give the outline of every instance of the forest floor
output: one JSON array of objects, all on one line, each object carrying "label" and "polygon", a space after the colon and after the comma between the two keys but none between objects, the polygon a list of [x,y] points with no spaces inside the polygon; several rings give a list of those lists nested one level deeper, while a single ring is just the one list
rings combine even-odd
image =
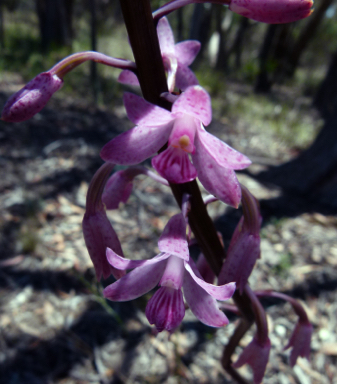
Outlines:
[{"label": "forest floor", "polygon": [[[95,280],[93,268],[82,238],[81,226],[88,183],[101,162],[99,155],[100,148],[113,137],[131,126],[120,105],[112,110],[92,108],[84,102],[79,103],[65,97],[52,99],[45,109],[29,121],[18,124],[0,124],[0,384],[80,384],[193,383],[197,384],[233,383],[219,363],[223,348],[236,326],[236,317],[230,316],[230,325],[219,330],[202,325],[188,310],[181,326],[170,336],[165,332],[157,334],[147,321],[144,312],[148,296],[128,303],[109,303],[102,299],[102,286]],[[288,364],[289,351],[283,350],[297,320],[290,306],[278,301],[265,302],[269,325],[272,348],[264,382],[268,384],[322,384],[337,383],[337,216],[327,207],[313,206],[297,196],[285,195],[272,185],[258,183],[252,176],[272,165],[277,165],[296,155],[296,150],[278,139],[273,131],[260,130],[240,117],[228,120],[215,112],[215,118],[209,128],[211,132],[253,159],[249,175],[240,172],[239,178],[260,201],[264,220],[262,232],[262,255],[250,279],[252,289],[272,289],[287,293],[301,300],[314,327],[310,362],[301,358],[293,369]],[[158,238],[169,217],[179,211],[168,188],[139,176],[129,201],[118,210],[109,212],[109,217],[120,238],[125,256],[129,258],[148,258],[156,255]],[[217,202],[210,205],[209,211],[227,244],[241,213]],[[22,86],[20,77],[8,78],[1,82],[0,105],[4,105],[6,98]],[[298,102],[310,105],[310,99],[298,100],[297,95],[280,89],[271,96],[275,99],[288,99],[294,105]],[[251,89],[228,84],[228,94],[243,98],[245,93],[252,95]],[[243,339],[234,358],[251,339],[253,328]],[[251,379],[250,367],[244,366],[239,371]],[[308,107],[304,119],[318,119]]]}]

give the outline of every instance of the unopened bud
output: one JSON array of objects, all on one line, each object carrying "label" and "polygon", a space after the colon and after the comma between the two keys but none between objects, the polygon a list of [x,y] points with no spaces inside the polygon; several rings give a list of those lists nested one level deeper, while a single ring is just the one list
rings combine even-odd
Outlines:
[{"label": "unopened bud", "polygon": [[312,12],[313,0],[232,0],[229,5],[229,8],[234,12],[243,16],[254,20],[271,24],[280,24],[292,22],[308,17]]},{"label": "unopened bud", "polygon": [[29,119],[42,110],[54,93],[62,87],[64,81],[56,75],[49,72],[43,72],[38,75],[28,83],[28,84],[15,94],[11,96],[5,105],[1,116],[2,120],[9,122],[21,122]]}]

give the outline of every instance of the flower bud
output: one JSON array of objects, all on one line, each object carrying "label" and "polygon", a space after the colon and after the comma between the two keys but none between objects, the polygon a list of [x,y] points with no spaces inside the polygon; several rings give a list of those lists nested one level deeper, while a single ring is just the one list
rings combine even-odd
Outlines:
[{"label": "flower bud", "polygon": [[307,321],[303,321],[299,320],[296,325],[287,345],[286,345],[284,349],[292,348],[289,361],[292,368],[296,363],[297,359],[299,356],[307,358],[309,361],[310,354],[310,350],[311,338],[313,330],[313,326]]},{"label": "flower bud", "polygon": [[38,75],[28,83],[28,84],[15,94],[11,96],[5,105],[2,114],[2,120],[9,122],[21,122],[29,119],[42,110],[54,93],[62,87],[64,81],[56,75],[49,72],[45,72]]},{"label": "flower bud", "polygon": [[233,365],[234,368],[238,368],[246,364],[250,365],[253,371],[253,380],[254,384],[258,384],[262,383],[263,378],[268,361],[271,346],[269,338],[266,338],[263,342],[259,341],[255,335],[253,340],[246,346],[236,362]]},{"label": "flower bud", "polygon": [[104,279],[108,278],[111,274],[117,279],[121,278],[126,273],[111,266],[108,262],[106,256],[106,252],[107,246],[122,255],[123,254],[118,237],[107,217],[104,209],[91,213],[87,212],[84,216],[82,226],[85,243],[96,272],[97,279],[99,280],[103,277]]},{"label": "flower bud", "polygon": [[108,180],[102,195],[102,200],[108,210],[118,209],[119,203],[121,202],[126,203],[129,198],[132,191],[133,184],[132,182],[134,177],[141,172],[130,172],[128,168],[127,170],[116,171]]},{"label": "flower bud", "polygon": [[280,24],[292,22],[308,17],[312,12],[313,0],[232,0],[229,5],[229,8],[234,12],[248,18],[258,21],[273,24]]}]

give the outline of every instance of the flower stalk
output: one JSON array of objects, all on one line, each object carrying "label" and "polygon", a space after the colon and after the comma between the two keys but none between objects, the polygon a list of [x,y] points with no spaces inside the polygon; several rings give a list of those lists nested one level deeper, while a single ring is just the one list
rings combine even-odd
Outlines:
[{"label": "flower stalk", "polygon": [[51,68],[48,72],[54,75],[55,74],[61,79],[68,73],[79,65],[87,61],[91,61],[103,64],[109,66],[125,70],[126,69],[131,71],[137,74],[136,64],[129,60],[120,59],[111,57],[101,53],[93,51],[86,51],[73,54],[67,57],[61,61]]}]

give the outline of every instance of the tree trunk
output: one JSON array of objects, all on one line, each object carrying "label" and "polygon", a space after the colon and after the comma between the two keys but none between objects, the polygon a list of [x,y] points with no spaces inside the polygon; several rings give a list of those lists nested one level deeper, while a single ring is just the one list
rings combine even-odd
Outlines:
[{"label": "tree trunk", "polygon": [[330,206],[337,207],[337,51],[333,56],[332,61],[326,76],[319,90],[315,99],[315,104],[322,113],[325,120],[325,124],[312,145],[295,159],[277,167],[273,167],[266,171],[259,174],[256,179],[274,184],[281,187],[285,191],[315,199]]},{"label": "tree trunk", "polygon": [[183,8],[181,7],[176,11],[177,23],[177,40],[180,41],[184,40],[184,27],[183,12]]},{"label": "tree trunk", "polygon": [[0,46],[2,50],[3,50],[5,46],[4,39],[4,25],[3,8],[3,2],[4,1],[0,0]]},{"label": "tree trunk", "polygon": [[241,59],[243,50],[244,40],[247,31],[251,25],[250,21],[251,20],[245,17],[242,17],[240,23],[239,27],[236,34],[234,41],[229,53],[230,54],[233,52],[235,55],[235,69],[236,71],[240,70],[242,65],[242,61]]},{"label": "tree trunk", "polygon": [[299,36],[293,45],[287,58],[285,65],[282,69],[287,77],[291,77],[293,76],[298,65],[301,57],[311,40],[314,36],[319,26],[325,15],[327,8],[332,4],[334,0],[321,0],[318,6],[310,17],[307,23],[301,32]]},{"label": "tree trunk", "polygon": [[285,75],[283,69],[287,67],[287,59],[289,52],[289,48],[291,45],[293,40],[292,31],[294,26],[291,22],[287,24],[279,25],[279,30],[277,35],[271,56],[271,61],[274,63],[275,67],[272,74],[272,83],[276,82],[281,83],[285,80]]},{"label": "tree trunk", "polygon": [[[90,15],[91,15],[90,19],[91,29],[91,50],[96,52],[97,48],[97,33],[96,10],[96,1],[94,0],[89,0]],[[91,61],[90,66],[90,78],[93,96],[95,106],[97,105],[99,89],[99,81],[97,73],[97,63],[93,61]]]},{"label": "tree trunk", "polygon": [[72,36],[72,22],[73,0],[36,0],[36,5],[39,22],[42,49],[45,50],[49,49],[53,44],[61,46],[71,44]]},{"label": "tree trunk", "polygon": [[274,24],[268,26],[262,46],[259,55],[259,74],[258,74],[254,89],[256,93],[266,93],[270,91],[272,83],[270,78],[270,74],[268,69],[268,65],[270,54],[271,54],[277,31],[281,26]]},{"label": "tree trunk", "polygon": [[194,9],[191,22],[190,33],[190,39],[198,40],[201,44],[201,48],[197,57],[193,64],[193,68],[194,67],[201,62],[210,37],[211,28],[212,8],[206,9],[204,5],[199,3],[194,5]]},{"label": "tree trunk", "polygon": [[327,119],[332,116],[337,107],[337,51],[332,55],[332,59],[326,76],[319,88],[314,99],[314,106],[318,109],[321,114],[323,118]]},{"label": "tree trunk", "polygon": [[226,50],[226,31],[224,31],[222,27],[223,17],[223,13],[224,7],[221,5],[216,4],[218,5],[213,5],[215,13],[216,25],[216,30],[219,35],[219,42],[216,62],[215,67],[217,70],[226,71],[226,70],[228,66],[228,58]]}]

